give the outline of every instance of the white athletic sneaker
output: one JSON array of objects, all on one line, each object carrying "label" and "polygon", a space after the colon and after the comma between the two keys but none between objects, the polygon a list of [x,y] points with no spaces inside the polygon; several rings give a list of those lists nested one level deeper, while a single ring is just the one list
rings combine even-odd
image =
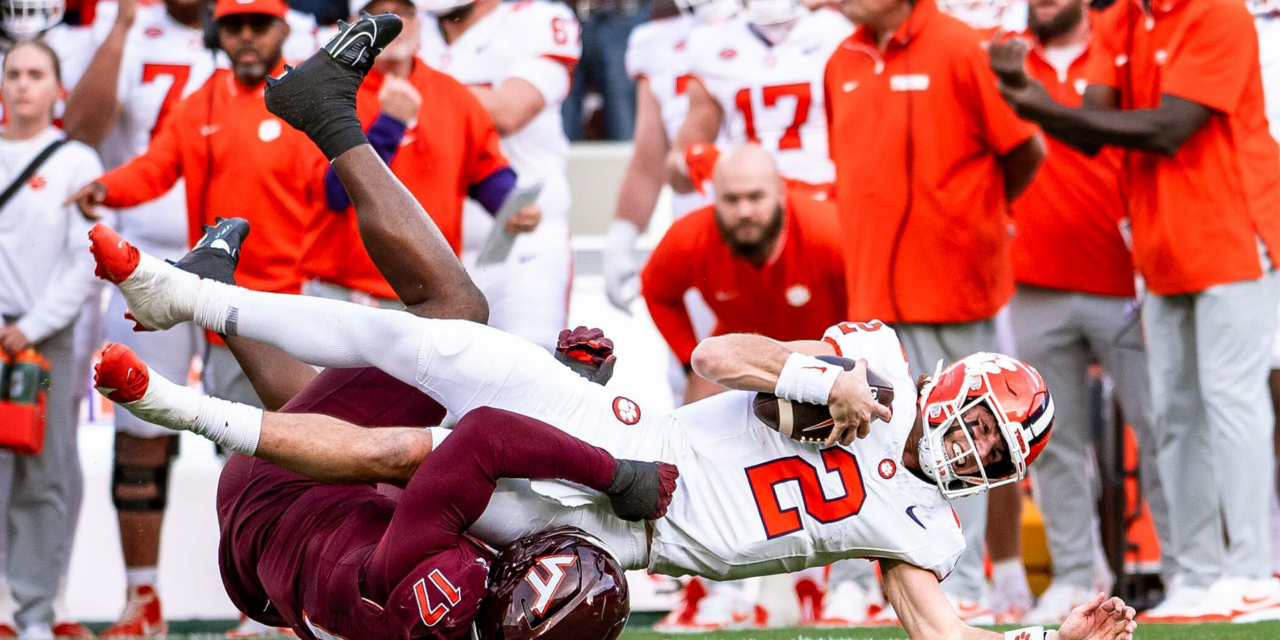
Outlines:
[{"label": "white athletic sneaker", "polygon": [[947,597],[951,602],[958,617],[968,625],[992,625],[996,623],[992,610],[982,602],[965,598],[952,596],[947,593]]},{"label": "white athletic sneaker", "polygon": [[836,584],[828,590],[818,622],[818,626],[841,627],[863,626],[869,622],[873,600],[870,594],[854,581],[848,580]]},{"label": "white athletic sneaker", "polygon": [[1053,625],[1062,623],[1074,608],[1088,601],[1095,594],[1082,587],[1056,582],[1052,582],[1048,588],[1041,596],[1034,608],[1025,615],[1023,622],[1030,625]]},{"label": "white athletic sneaker", "polygon": [[1239,577],[1223,577],[1209,589],[1231,606],[1233,622],[1250,622],[1280,620],[1280,581],[1273,578],[1261,579],[1254,579]]},{"label": "white athletic sneaker", "polygon": [[991,607],[997,624],[1016,624],[1021,622],[1034,604],[1034,597],[1029,586],[1025,570],[1020,558],[993,564],[992,581],[993,587],[990,594]]},{"label": "white athletic sneaker", "polygon": [[121,238],[115,231],[100,223],[90,231],[91,251],[97,264],[95,275],[116,284],[126,300],[129,310],[128,314],[141,328],[149,330],[163,330],[193,319],[195,303],[199,293],[200,281],[198,276],[178,269],[154,257],[140,251]]},{"label": "white athletic sneaker", "polygon": [[1178,623],[1219,622],[1229,620],[1234,613],[1230,605],[1224,603],[1224,597],[1209,588],[1182,586],[1175,586],[1161,604],[1137,616],[1139,623]]},{"label": "white athletic sneaker", "polygon": [[699,602],[692,626],[694,631],[705,631],[735,628],[762,627],[767,624],[767,615],[762,608],[747,600],[740,589],[717,589],[713,588],[709,594]]}]

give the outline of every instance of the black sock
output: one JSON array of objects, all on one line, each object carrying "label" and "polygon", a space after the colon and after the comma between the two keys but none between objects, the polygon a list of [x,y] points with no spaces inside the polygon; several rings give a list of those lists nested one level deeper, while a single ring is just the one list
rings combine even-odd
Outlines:
[{"label": "black sock", "polygon": [[335,60],[324,51],[320,51],[268,87],[265,98],[268,110],[309,137],[320,149],[330,161],[351,148],[368,143],[356,113],[356,93],[363,79],[363,73]]}]

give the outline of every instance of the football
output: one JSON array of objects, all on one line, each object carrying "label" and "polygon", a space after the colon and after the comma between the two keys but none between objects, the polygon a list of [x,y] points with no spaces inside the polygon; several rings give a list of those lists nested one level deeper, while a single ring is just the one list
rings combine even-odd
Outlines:
[{"label": "football", "polygon": [[[758,393],[752,405],[756,417],[768,427],[798,441],[809,443],[821,443],[829,436],[834,423],[827,406],[789,401],[770,393]],[[867,369],[867,378],[874,398],[883,406],[891,411],[894,392],[892,385],[875,371]],[[817,356],[821,360],[841,367],[848,371],[855,368],[856,361],[838,356]]]}]

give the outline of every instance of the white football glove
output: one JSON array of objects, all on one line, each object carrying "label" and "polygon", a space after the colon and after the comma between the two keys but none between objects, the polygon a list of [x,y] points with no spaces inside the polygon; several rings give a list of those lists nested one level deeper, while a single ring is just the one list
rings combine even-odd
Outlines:
[{"label": "white football glove", "polygon": [[631,221],[615,219],[609,227],[603,265],[606,293],[610,303],[620,310],[630,313],[630,306],[638,296],[640,288],[638,274],[639,265],[635,253],[635,245],[641,232]]}]

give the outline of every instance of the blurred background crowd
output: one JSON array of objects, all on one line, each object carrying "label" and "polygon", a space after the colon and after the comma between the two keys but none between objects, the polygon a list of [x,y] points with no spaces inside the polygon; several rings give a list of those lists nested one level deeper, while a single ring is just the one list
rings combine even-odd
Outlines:
[{"label": "blurred background crowd", "polygon": [[[263,79],[316,51],[340,21],[363,12],[394,12],[406,23],[362,86],[358,106],[370,143],[429,213],[489,300],[491,324],[553,348],[558,330],[581,323],[605,327],[620,351],[619,376],[641,377],[677,404],[699,400],[720,390],[691,372],[693,346],[703,337],[734,332],[811,340],[840,322],[891,324],[915,375],[978,350],[1008,352],[1040,369],[1056,399],[1056,432],[1024,484],[953,503],[969,544],[961,563],[942,585],[966,622],[1057,623],[1096,591],[1113,591],[1146,609],[1147,622],[1280,619],[1280,502],[1277,501],[1275,414],[1280,411],[1280,2],[1274,0],[0,0],[0,638],[164,636],[166,603],[217,577],[185,568],[186,556],[213,557],[211,484],[217,466],[183,466],[207,446],[181,446],[173,432],[112,411],[87,393],[92,362],[105,339],[127,344],[166,378],[201,385],[205,393],[268,408],[215,335],[189,328],[134,333],[116,291],[94,280],[87,229],[98,218],[138,247],[175,261],[220,217],[247,217],[254,226],[237,274],[239,284],[262,291],[314,295],[394,308],[400,303],[361,247],[350,199],[315,147],[267,112]],[[632,576],[637,608],[665,612],[657,627],[678,632],[798,623],[831,626],[894,624],[871,561],[846,561],[778,579],[715,583]],[[514,238],[509,256],[480,255],[491,238]],[[279,633],[247,620],[228,633],[236,638]],[[200,491],[177,480],[204,472]]]}]

